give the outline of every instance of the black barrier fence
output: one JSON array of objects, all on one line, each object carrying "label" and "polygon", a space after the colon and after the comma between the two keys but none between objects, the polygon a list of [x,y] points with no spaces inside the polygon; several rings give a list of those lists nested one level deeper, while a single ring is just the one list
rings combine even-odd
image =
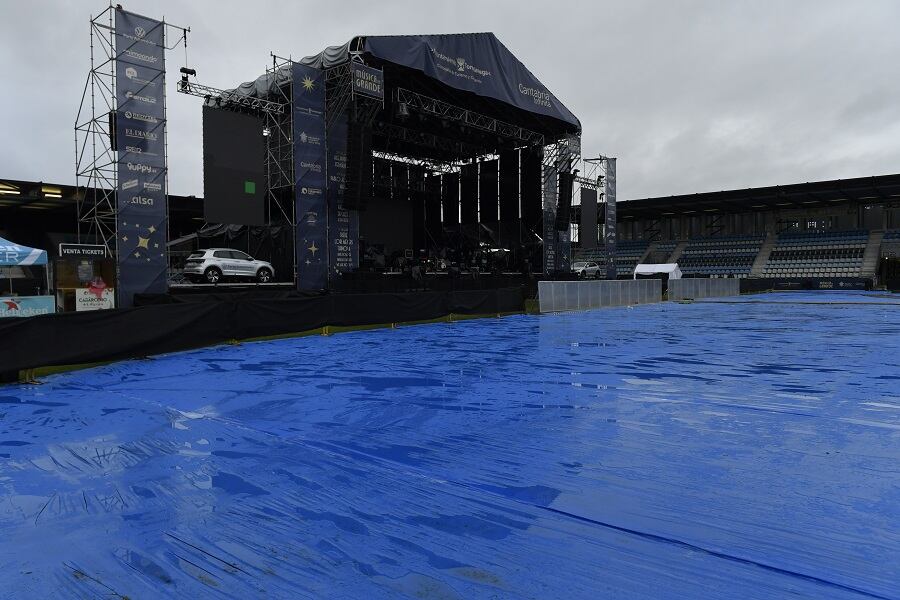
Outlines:
[{"label": "black barrier fence", "polygon": [[515,273],[426,273],[419,279],[415,279],[408,273],[398,273],[390,274],[357,272],[343,274],[342,279],[333,281],[333,291],[337,293],[401,293],[417,291],[463,291],[486,290],[521,287],[526,298],[535,298],[537,293],[537,282],[542,276],[526,275]]},{"label": "black barrier fence", "polygon": [[81,364],[134,358],[207,346],[229,341],[302,332],[329,326],[356,326],[431,320],[451,314],[492,314],[523,311],[524,301],[521,288],[397,294],[340,294],[311,297],[295,296],[285,293],[265,296],[258,294],[230,295],[198,301],[198,297],[155,296],[158,303],[126,309],[45,315],[38,317],[6,319],[0,324],[0,336],[8,350],[0,359],[0,381],[15,381],[20,370],[52,366]]}]

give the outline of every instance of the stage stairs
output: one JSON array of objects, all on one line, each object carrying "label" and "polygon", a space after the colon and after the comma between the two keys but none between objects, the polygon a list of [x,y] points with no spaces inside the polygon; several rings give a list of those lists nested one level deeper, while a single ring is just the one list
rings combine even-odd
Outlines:
[{"label": "stage stairs", "polygon": [[762,245],[758,254],[751,268],[750,277],[760,277],[772,251],[777,241],[777,236],[774,231],[770,231]]},{"label": "stage stairs", "polygon": [[680,257],[684,250],[687,246],[689,242],[687,239],[683,241],[679,242],[666,262],[671,263],[677,263]]},{"label": "stage stairs", "polygon": [[865,277],[874,277],[875,273],[877,269],[880,256],[880,251],[884,234],[884,230],[871,230],[869,237],[864,253],[862,263],[860,270],[860,276]]},{"label": "stage stairs", "polygon": [[655,252],[658,242],[654,241],[648,245],[647,249],[637,262],[637,264],[644,264],[647,259]]}]

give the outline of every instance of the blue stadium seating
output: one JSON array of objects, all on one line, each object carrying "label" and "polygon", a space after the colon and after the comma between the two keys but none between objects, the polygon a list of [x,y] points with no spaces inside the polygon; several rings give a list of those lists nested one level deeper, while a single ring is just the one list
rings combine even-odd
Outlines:
[{"label": "blue stadium seating", "polygon": [[790,230],[780,234],[761,275],[768,277],[855,277],[860,275],[865,248],[869,237],[869,232],[865,230],[812,232],[799,232]]},{"label": "blue stadium seating", "polygon": [[763,235],[735,235],[731,236],[700,238],[692,239],[685,248],[677,261],[683,274],[690,276],[733,277],[743,278],[749,276],[754,261],[765,239]]}]

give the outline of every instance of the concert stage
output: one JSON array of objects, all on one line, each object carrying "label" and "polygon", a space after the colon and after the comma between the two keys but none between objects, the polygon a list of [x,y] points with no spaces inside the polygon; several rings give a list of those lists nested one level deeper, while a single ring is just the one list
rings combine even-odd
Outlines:
[{"label": "concert stage", "polygon": [[[200,230],[201,244],[243,249],[253,257],[272,263],[277,278],[294,282],[302,291],[397,292],[420,290],[482,289],[521,284],[516,274],[568,272],[570,252],[570,214],[573,195],[580,192],[583,204],[598,201],[599,167],[575,177],[581,161],[581,123],[492,33],[438,35],[361,36],[298,61],[275,57],[265,75],[231,90],[214,90],[195,81],[196,69],[184,69],[178,92],[203,97],[205,213],[207,223],[231,223]],[[494,273],[494,283],[484,283],[485,273]]]}]

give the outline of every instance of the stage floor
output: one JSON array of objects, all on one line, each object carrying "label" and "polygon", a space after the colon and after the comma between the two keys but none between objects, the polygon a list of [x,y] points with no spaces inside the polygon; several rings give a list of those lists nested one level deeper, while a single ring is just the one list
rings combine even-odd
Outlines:
[{"label": "stage floor", "polygon": [[681,304],[671,303],[542,316],[520,316],[217,347],[48,377],[44,386],[0,386],[0,598],[130,597],[345,598],[900,598],[900,302],[882,293],[809,292],[772,294]]}]

